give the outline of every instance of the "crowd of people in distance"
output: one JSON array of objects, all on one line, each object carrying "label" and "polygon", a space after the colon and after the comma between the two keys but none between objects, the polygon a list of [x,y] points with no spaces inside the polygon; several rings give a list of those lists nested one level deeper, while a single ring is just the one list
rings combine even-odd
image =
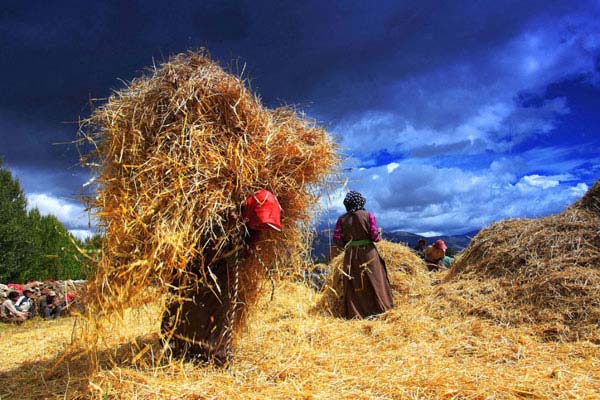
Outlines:
[{"label": "crowd of people in distance", "polygon": [[69,292],[64,295],[58,296],[56,291],[46,287],[40,289],[36,287],[18,285],[18,284],[2,285],[9,289],[5,299],[1,301],[0,308],[0,322],[9,323],[21,323],[35,316],[39,316],[47,320],[53,320],[59,317],[63,311],[74,306],[76,296],[75,292]]}]

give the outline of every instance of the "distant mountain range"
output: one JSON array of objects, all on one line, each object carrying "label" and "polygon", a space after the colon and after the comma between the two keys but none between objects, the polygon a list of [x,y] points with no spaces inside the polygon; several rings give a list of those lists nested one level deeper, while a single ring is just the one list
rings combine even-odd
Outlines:
[{"label": "distant mountain range", "polygon": [[[459,235],[447,235],[427,237],[412,233],[403,231],[397,231],[389,232],[383,231],[383,239],[393,242],[399,243],[403,243],[412,248],[415,247],[420,239],[424,239],[428,246],[439,239],[443,239],[447,246],[455,252],[459,252],[468,246],[471,240],[479,231],[474,231]],[[333,245],[332,238],[330,242],[330,233],[328,229],[320,229],[313,242],[312,251],[312,258],[315,260],[326,260],[329,250],[330,243]]]}]

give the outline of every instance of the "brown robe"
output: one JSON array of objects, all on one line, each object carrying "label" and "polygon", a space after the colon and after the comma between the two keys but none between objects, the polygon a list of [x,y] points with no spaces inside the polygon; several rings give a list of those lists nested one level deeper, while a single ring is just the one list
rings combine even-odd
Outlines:
[{"label": "brown robe", "polygon": [[339,218],[338,223],[341,230],[341,239],[336,239],[336,246],[345,247],[343,267],[346,274],[343,278],[346,315],[348,319],[356,318],[360,319],[385,312],[393,307],[392,293],[384,260],[380,256],[373,242],[355,247],[345,245],[352,241],[365,240],[372,240],[371,232],[372,228],[369,213],[364,210],[359,210],[354,213],[346,213]]},{"label": "brown robe", "polygon": [[[166,337],[174,329],[174,334],[169,343],[174,356],[195,360],[213,363],[217,365],[225,365],[230,360],[232,353],[232,346],[231,341],[233,324],[231,312],[234,302],[235,271],[236,265],[235,259],[242,256],[238,253],[232,257],[214,262],[209,267],[220,289],[220,292],[211,280],[211,286],[202,284],[198,289],[190,289],[183,295],[188,298],[182,305],[175,303],[171,304],[163,316],[162,325],[162,332]],[[237,316],[242,312],[243,304],[239,302],[235,304]]]}]

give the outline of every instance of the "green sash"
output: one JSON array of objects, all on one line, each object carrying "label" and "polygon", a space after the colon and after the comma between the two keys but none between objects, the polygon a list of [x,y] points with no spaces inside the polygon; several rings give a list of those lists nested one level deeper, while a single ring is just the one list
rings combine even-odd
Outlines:
[{"label": "green sash", "polygon": [[355,240],[350,242],[345,246],[348,247],[356,247],[363,246],[369,244],[373,244],[373,241],[369,239],[364,239],[362,240]]}]

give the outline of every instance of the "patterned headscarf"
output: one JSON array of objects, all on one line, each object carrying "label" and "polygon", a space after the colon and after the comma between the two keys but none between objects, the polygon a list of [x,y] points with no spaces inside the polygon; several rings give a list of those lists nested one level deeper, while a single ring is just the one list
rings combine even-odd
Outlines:
[{"label": "patterned headscarf", "polygon": [[359,210],[363,210],[366,202],[366,200],[359,192],[353,191],[349,191],[345,197],[343,203],[347,211],[347,212],[354,213]]}]

